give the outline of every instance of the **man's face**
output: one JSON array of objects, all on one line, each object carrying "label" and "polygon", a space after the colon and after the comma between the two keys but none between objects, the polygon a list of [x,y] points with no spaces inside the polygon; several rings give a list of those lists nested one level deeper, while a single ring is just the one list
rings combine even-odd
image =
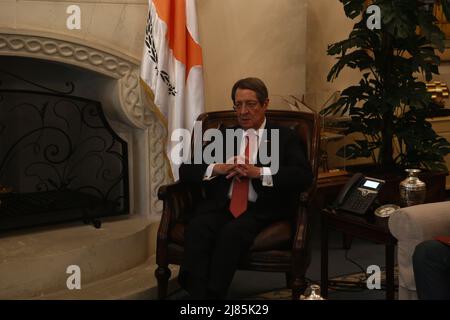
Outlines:
[{"label": "man's face", "polygon": [[238,122],[241,127],[246,130],[252,128],[256,130],[261,126],[264,120],[265,116],[265,112],[268,106],[269,100],[268,98],[262,105],[258,100],[255,92],[251,90],[247,89],[241,89],[237,88],[235,95],[235,109],[237,116]]}]

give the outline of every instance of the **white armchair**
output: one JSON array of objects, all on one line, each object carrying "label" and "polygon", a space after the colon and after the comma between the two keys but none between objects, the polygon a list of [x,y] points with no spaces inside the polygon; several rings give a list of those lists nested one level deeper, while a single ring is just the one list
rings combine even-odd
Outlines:
[{"label": "white armchair", "polygon": [[399,209],[390,216],[389,221],[389,228],[391,233],[398,241],[397,259],[399,272],[399,300],[408,300],[417,299],[415,282],[412,263],[412,257],[416,245],[425,240],[432,239],[434,236],[450,234],[450,200],[444,202],[430,203],[403,208]]}]

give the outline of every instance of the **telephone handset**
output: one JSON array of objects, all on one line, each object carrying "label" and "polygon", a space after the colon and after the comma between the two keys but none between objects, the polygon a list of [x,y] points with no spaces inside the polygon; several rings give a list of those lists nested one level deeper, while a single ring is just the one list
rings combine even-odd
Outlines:
[{"label": "telephone handset", "polygon": [[377,197],[379,191],[386,181],[383,180],[367,177],[360,173],[357,173],[353,175],[342,189],[335,201],[333,206],[338,209],[343,210],[362,215],[366,214],[369,209]]}]

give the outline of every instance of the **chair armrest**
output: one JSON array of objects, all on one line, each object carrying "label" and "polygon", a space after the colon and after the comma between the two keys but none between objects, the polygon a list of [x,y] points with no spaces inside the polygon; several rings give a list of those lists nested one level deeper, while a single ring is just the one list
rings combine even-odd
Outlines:
[{"label": "chair armrest", "polygon": [[307,249],[308,238],[310,238],[310,231],[308,226],[309,222],[308,219],[312,219],[311,215],[312,207],[312,202],[315,196],[318,184],[314,183],[307,191],[300,193],[299,206],[295,220],[296,229],[294,237],[293,246],[293,251],[295,255],[297,253],[304,254],[307,252],[308,248]]},{"label": "chair armrest", "polygon": [[307,208],[309,207],[316,194],[317,190],[317,185],[315,182],[309,189],[305,191],[300,194],[300,206]]},{"label": "chair armrest", "polygon": [[187,187],[178,181],[174,183],[161,186],[158,190],[158,196],[159,200],[161,200],[165,201],[168,197],[177,193],[183,193],[186,188]]},{"label": "chair armrest", "polygon": [[183,184],[178,181],[175,183],[161,186],[158,191],[158,198],[163,201],[163,209],[158,234],[158,238],[167,239],[170,226],[183,219],[187,218],[193,212],[196,201],[201,197],[201,187],[192,185]]},{"label": "chair armrest", "polygon": [[400,241],[417,241],[419,242],[430,239],[438,235],[446,235],[450,234],[450,201],[446,201],[442,202],[430,203],[398,209],[389,219],[389,228],[392,235]]}]

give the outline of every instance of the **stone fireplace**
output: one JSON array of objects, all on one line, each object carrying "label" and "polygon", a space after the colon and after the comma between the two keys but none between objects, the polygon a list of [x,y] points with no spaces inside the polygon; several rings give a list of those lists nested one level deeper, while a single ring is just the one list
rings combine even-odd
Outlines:
[{"label": "stone fireplace", "polygon": [[[82,132],[87,134],[90,120],[97,121],[104,116],[105,124],[101,130],[102,139],[85,152],[90,155],[102,148],[107,140],[114,146],[103,150],[104,155],[121,154],[120,162],[110,162],[108,169],[99,172],[97,163],[111,161],[92,156],[95,161],[77,174],[85,179],[81,182],[66,172],[79,161],[76,157],[46,171],[25,163],[33,152],[42,152],[40,156],[52,162],[52,157],[58,154],[55,140],[62,139],[48,134],[46,145],[33,145],[37,138],[23,142],[30,150],[14,160],[17,169],[5,169],[0,183],[26,195],[38,193],[42,191],[51,192],[58,190],[81,191],[100,175],[113,179],[123,175],[118,187],[108,187],[103,180],[96,188],[104,194],[111,190],[102,207],[92,200],[102,198],[86,188],[82,193],[86,197],[76,198],[76,204],[87,202],[86,207],[98,209],[92,214],[88,213],[87,218],[99,217],[103,222],[99,230],[83,223],[86,211],[80,209],[70,222],[49,220],[61,224],[38,228],[23,228],[18,231],[0,232],[0,273],[10,275],[0,282],[0,298],[124,298],[146,293],[146,297],[153,296],[154,279],[153,272],[156,233],[162,206],[156,195],[160,185],[170,182],[168,167],[164,154],[165,129],[152,111],[153,105],[140,86],[139,69],[143,43],[147,8],[147,0],[118,0],[104,1],[86,0],[79,2],[82,20],[80,30],[68,30],[66,24],[68,3],[57,1],[9,1],[0,3],[0,67],[2,71],[0,89],[9,106],[30,102],[30,112],[17,110],[11,121],[21,120],[20,129],[25,136],[29,132],[26,128],[48,126],[39,122],[44,109],[53,113],[50,127],[70,127],[74,118],[88,119],[74,112],[88,100],[87,114],[94,117],[77,127],[85,126]],[[78,265],[83,273],[83,290],[69,292],[66,287],[67,274],[65,269],[70,265]],[[61,103],[69,113],[64,116],[50,106],[58,105],[60,97],[67,101]],[[110,288],[111,292],[100,294],[98,287]],[[45,99],[34,91],[45,91],[47,95]],[[66,194],[67,198],[74,200],[73,194]],[[27,98],[21,93],[29,90]],[[112,144],[111,136],[117,138]],[[70,183],[72,188],[63,188]]]},{"label": "stone fireplace", "polygon": [[[151,111],[151,103],[141,90],[139,82],[139,65],[116,56],[110,52],[106,52],[84,45],[48,37],[0,33],[0,55],[7,57],[27,57],[34,58],[35,63],[40,64],[39,60],[59,62],[69,66],[76,66],[76,71],[72,72],[78,79],[71,79],[71,71],[65,70],[55,77],[42,79],[47,74],[44,67],[35,66],[40,74],[39,78],[29,69],[30,61],[22,64],[28,66],[21,68],[33,77],[32,81],[48,83],[61,87],[69,80],[79,84],[75,94],[101,102],[106,116],[114,131],[128,143],[130,187],[130,212],[134,212],[155,218],[161,209],[157,199],[157,189],[166,179],[166,165],[164,161],[162,140],[165,133],[163,128]],[[85,74],[79,70],[86,70]],[[54,68],[61,71],[63,68]],[[8,61],[3,64],[10,65]],[[139,192],[133,192],[137,188]]]},{"label": "stone fireplace", "polygon": [[[78,83],[85,74],[82,70],[75,71],[69,67],[31,58],[4,57],[0,62],[0,186],[0,232],[26,227],[75,220],[80,220],[100,226],[100,217],[111,216],[129,213],[128,145],[111,127],[104,114],[102,104],[95,100],[74,96],[75,84],[67,81],[60,86],[66,89],[49,88],[49,78],[56,83],[64,77],[74,77]],[[83,97],[89,94],[79,91]]]}]

